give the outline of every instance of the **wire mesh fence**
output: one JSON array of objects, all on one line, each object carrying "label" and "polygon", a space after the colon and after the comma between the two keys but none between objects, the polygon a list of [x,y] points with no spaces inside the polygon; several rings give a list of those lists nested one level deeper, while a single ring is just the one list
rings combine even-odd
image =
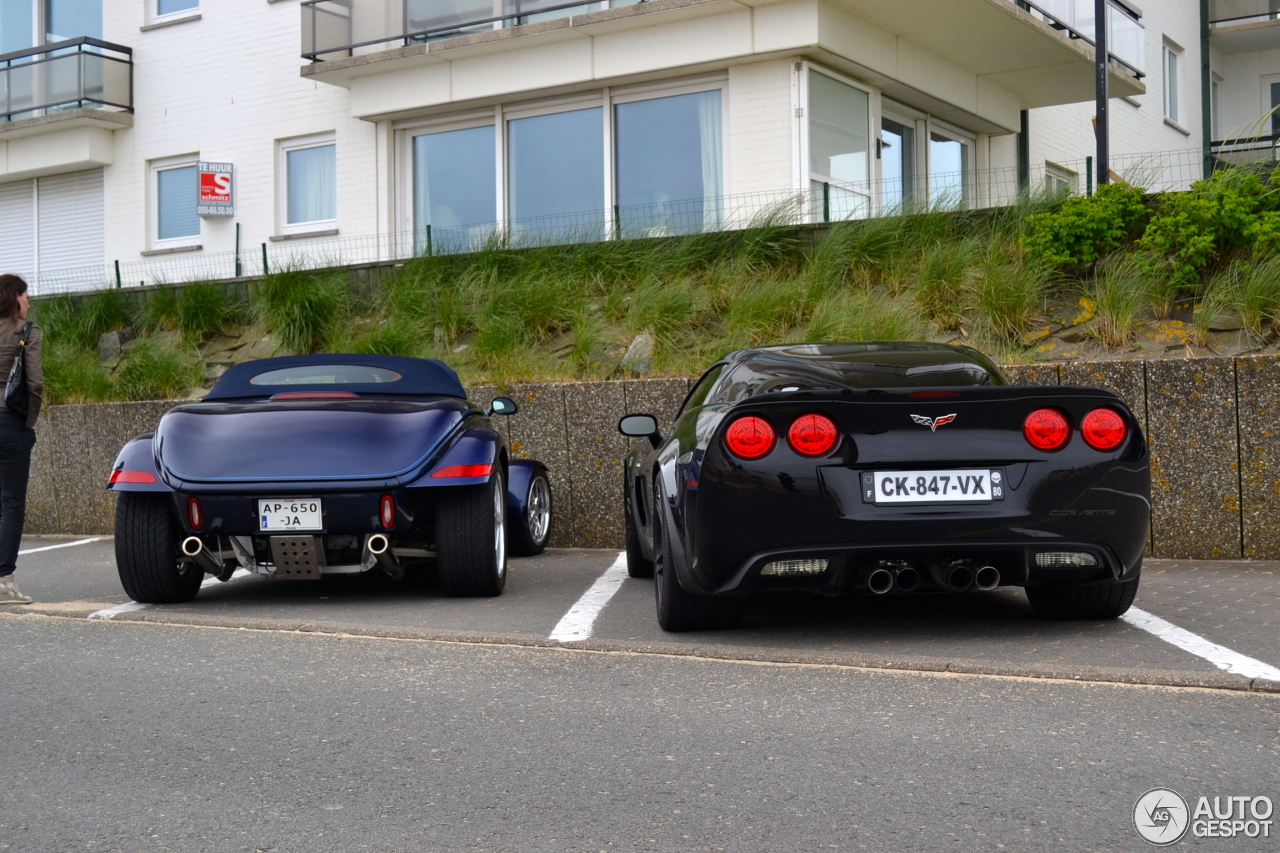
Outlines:
[{"label": "wire mesh fence", "polygon": [[[531,218],[445,227],[426,225],[413,231],[344,237],[333,236],[249,243],[238,252],[193,251],[99,266],[41,270],[27,277],[35,296],[118,288],[259,276],[284,270],[313,270],[399,262],[422,256],[463,254],[496,247],[521,248],[623,239],[659,238],[748,228],[762,224],[805,225],[942,210],[979,210],[1013,205],[1030,193],[1070,195],[1091,194],[1097,182],[1092,158],[1032,167],[1024,177],[1016,167],[932,174],[923,179],[900,178],[870,182],[813,182],[809,187],[623,206]],[[1157,192],[1184,190],[1204,176],[1205,161],[1200,149],[1112,157],[1111,177]]]}]

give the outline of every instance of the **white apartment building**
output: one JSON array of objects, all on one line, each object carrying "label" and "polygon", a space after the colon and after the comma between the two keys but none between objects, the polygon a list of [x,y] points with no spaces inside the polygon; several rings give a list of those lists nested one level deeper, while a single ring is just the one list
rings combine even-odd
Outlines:
[{"label": "white apartment building", "polygon": [[[872,216],[907,203],[984,206],[1012,199],[1020,179],[1083,190],[1083,162],[1094,150],[1093,0],[492,0],[0,0],[0,268],[24,274],[39,293],[108,285],[248,274],[307,258],[352,263],[466,248],[501,226],[508,234],[571,233],[576,240],[652,235],[734,226],[799,196],[804,219]],[[1111,151],[1119,157],[1183,149],[1195,164],[1209,139],[1202,122],[1203,21],[1198,0],[1164,0],[1155,8],[1110,0]],[[1266,137],[1279,128],[1268,113],[1280,95],[1280,25],[1273,0],[1211,0],[1214,139],[1241,128]],[[202,189],[202,162],[234,167],[234,198],[212,182]]]}]

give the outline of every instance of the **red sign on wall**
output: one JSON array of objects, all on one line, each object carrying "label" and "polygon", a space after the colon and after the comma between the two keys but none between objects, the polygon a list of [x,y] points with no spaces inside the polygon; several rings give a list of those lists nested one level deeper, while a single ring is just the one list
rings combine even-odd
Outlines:
[{"label": "red sign on wall", "polygon": [[198,184],[197,213],[201,216],[234,216],[234,164],[199,162],[198,167]]}]

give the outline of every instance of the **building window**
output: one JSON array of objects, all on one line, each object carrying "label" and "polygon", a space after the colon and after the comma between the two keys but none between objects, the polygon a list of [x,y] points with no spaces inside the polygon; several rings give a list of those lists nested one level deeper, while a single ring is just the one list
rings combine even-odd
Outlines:
[{"label": "building window", "polygon": [[1051,162],[1045,162],[1045,189],[1050,195],[1061,196],[1071,195],[1075,193],[1078,179],[1078,173],[1071,171]]},{"label": "building window", "polygon": [[881,170],[882,203],[886,209],[901,209],[911,198],[914,190],[915,130],[914,123],[905,120],[899,121],[884,115],[881,121],[881,134],[879,142],[879,155]]},{"label": "building window", "polygon": [[808,74],[808,160],[810,184],[816,194],[821,192],[823,218],[832,220],[866,217],[870,211],[870,156],[869,93],[811,69]]},{"label": "building window", "polygon": [[495,131],[494,125],[488,125],[412,136],[412,159],[413,187],[412,202],[416,252],[437,251],[465,251],[476,246],[475,238],[489,235],[497,218]]},{"label": "building window", "polygon": [[158,17],[194,10],[199,7],[199,0],[156,0],[155,16]]},{"label": "building window", "polygon": [[189,242],[200,236],[201,222],[197,212],[197,167],[193,161],[182,164],[155,165],[153,173],[155,190],[154,204],[155,214],[155,239],[158,245],[174,241]]},{"label": "building window", "polygon": [[512,230],[517,233],[541,233],[572,234],[581,240],[602,239],[604,235],[604,169],[603,108],[597,107],[514,119],[507,122],[507,194]]},{"label": "building window", "polygon": [[1176,123],[1180,122],[1179,108],[1181,51],[1172,45],[1165,43],[1163,49],[1164,116],[1170,121]]},{"label": "building window", "polygon": [[722,98],[719,89],[701,92],[620,103],[615,107],[614,142],[618,225],[623,236],[649,236],[717,230],[721,223],[723,188]]},{"label": "building window", "polygon": [[973,141],[951,132],[938,129],[936,125],[930,133],[929,148],[929,189],[930,205],[935,208],[947,209],[962,208],[968,204],[972,154],[974,146]]},{"label": "building window", "polygon": [[320,224],[330,224],[336,220],[336,147],[330,133],[319,137],[291,140],[281,144],[284,176],[284,219],[282,231],[311,230]]}]

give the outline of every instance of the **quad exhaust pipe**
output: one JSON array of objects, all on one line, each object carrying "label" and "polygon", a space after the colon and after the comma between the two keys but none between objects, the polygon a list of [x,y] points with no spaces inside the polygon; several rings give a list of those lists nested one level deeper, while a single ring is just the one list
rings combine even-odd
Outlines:
[{"label": "quad exhaust pipe", "polygon": [[184,555],[206,572],[225,582],[234,570],[234,566],[229,568],[221,559],[212,555],[204,546],[203,540],[197,536],[188,536],[181,544],[181,549]]},{"label": "quad exhaust pipe", "polygon": [[862,579],[869,591],[876,595],[882,595],[891,591],[894,587],[895,580],[894,575],[888,568],[878,567],[862,571]]},{"label": "quad exhaust pipe", "polygon": [[942,564],[936,563],[930,566],[930,574],[932,582],[943,589],[957,592],[967,590],[974,582],[974,571],[962,563]]},{"label": "quad exhaust pipe", "polygon": [[974,573],[974,585],[976,589],[983,591],[994,589],[999,585],[1001,576],[999,570],[992,566],[988,565],[977,569]]},{"label": "quad exhaust pipe", "polygon": [[921,580],[919,572],[914,568],[910,566],[904,566],[897,569],[894,575],[894,585],[897,590],[901,592],[911,592],[915,590],[919,587]]},{"label": "quad exhaust pipe", "polygon": [[394,580],[401,580],[404,576],[404,569],[391,550],[389,538],[383,534],[378,533],[367,536],[365,543],[365,550],[373,556],[381,568]]}]

